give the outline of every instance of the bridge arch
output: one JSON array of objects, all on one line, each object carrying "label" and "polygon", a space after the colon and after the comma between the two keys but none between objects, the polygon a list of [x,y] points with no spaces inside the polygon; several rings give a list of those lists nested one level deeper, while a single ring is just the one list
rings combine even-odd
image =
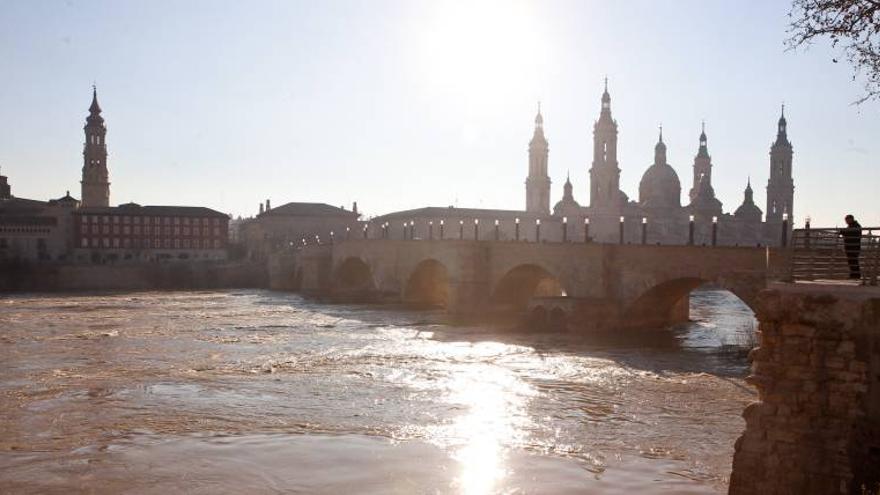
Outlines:
[{"label": "bridge arch", "polygon": [[560,278],[541,266],[536,264],[527,263],[518,265],[506,272],[495,285],[490,298],[490,302],[505,309],[520,311],[526,309],[530,300],[534,297],[562,297],[567,296],[567,292]]},{"label": "bridge arch", "polygon": [[697,277],[681,277],[660,282],[641,293],[630,303],[624,306],[621,320],[622,326],[636,328],[657,328],[687,321],[689,316],[690,293],[699,287],[708,284],[715,284],[719,288],[732,293],[754,312],[754,299],[748,290],[742,290],[734,284],[719,283],[715,281]]},{"label": "bridge arch", "polygon": [[356,292],[362,292],[373,291],[376,287],[370,266],[362,259],[358,257],[347,257],[334,271],[333,283],[335,291]]},{"label": "bridge arch", "polygon": [[404,302],[427,306],[442,307],[447,307],[449,296],[449,271],[443,263],[433,258],[429,258],[419,262],[411,272],[404,287],[403,298]]}]

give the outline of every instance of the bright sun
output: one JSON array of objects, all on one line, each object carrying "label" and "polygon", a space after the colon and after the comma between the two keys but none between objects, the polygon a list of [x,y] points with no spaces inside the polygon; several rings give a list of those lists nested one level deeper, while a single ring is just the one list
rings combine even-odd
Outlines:
[{"label": "bright sun", "polygon": [[433,93],[441,92],[484,103],[501,102],[513,96],[527,94],[534,97],[540,76],[538,68],[547,54],[543,50],[545,43],[537,28],[537,23],[531,8],[534,4],[513,0],[500,1],[487,0],[470,2],[455,1],[431,3],[431,9],[426,28],[420,35],[419,62],[424,83]]}]

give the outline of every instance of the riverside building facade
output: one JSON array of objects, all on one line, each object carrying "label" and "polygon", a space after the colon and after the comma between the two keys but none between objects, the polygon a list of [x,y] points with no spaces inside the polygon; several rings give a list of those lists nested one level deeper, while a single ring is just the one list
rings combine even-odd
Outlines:
[{"label": "riverside building facade", "polygon": [[81,186],[81,201],[67,193],[64,197],[47,202],[13,197],[7,176],[0,176],[0,261],[56,261],[98,263],[117,262],[224,260],[227,256],[229,216],[211,208],[182,206],[143,206],[133,203],[110,207],[110,185],[107,159],[106,126],[94,87],[92,100],[84,129],[85,137]]}]

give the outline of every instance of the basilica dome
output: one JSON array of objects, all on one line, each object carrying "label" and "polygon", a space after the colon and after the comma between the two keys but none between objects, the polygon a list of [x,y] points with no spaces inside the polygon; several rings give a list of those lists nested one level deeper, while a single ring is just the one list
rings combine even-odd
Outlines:
[{"label": "basilica dome", "polygon": [[648,208],[668,208],[681,206],[681,187],[679,178],[676,172],[666,161],[666,147],[660,138],[655,148],[655,162],[645,172],[640,182],[639,191],[639,201],[642,206]]}]

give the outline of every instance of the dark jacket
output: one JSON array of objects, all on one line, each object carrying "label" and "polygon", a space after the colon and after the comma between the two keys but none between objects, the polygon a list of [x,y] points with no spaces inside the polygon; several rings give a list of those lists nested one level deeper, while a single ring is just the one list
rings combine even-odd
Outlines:
[{"label": "dark jacket", "polygon": [[846,228],[840,230],[839,235],[843,237],[845,250],[852,251],[860,250],[861,246],[861,238],[862,234],[861,229],[861,225],[856,221],[855,221]]}]

